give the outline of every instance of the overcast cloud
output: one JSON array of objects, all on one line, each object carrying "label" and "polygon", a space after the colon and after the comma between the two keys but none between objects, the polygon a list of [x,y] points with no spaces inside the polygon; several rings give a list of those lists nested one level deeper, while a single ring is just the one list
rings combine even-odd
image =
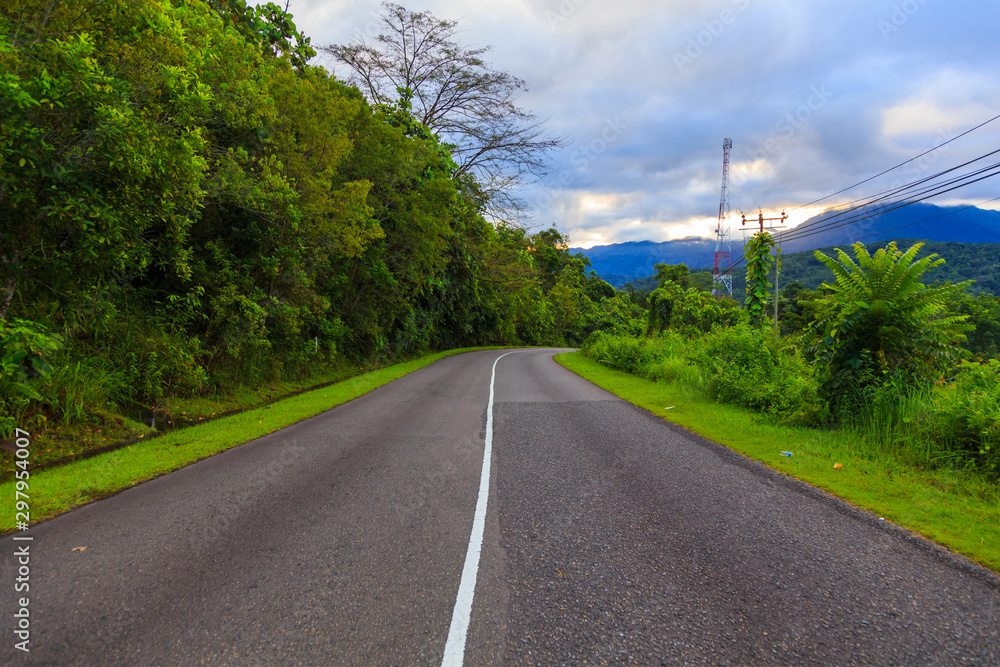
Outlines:
[{"label": "overcast cloud", "polygon": [[[787,207],[795,224],[826,207],[877,192],[1000,148],[999,120],[896,172],[813,207],[795,208],[862,180],[945,141],[1000,113],[1000,4],[993,0],[744,0],[640,2],[632,0],[493,0],[481,3],[455,0],[410,0],[403,5],[457,21],[466,46],[492,45],[491,64],[525,80],[530,88],[520,102],[572,143],[553,157],[551,176],[523,193],[534,210],[533,226],[555,225],[578,245],[714,235],[721,187],[723,138],[733,139],[730,198],[733,210],[774,212]],[[289,9],[315,46],[350,42],[356,35],[377,35],[378,0],[293,0]],[[1000,195],[998,181],[991,178],[932,203],[979,203]],[[332,61],[321,56],[315,61],[337,72]]]}]

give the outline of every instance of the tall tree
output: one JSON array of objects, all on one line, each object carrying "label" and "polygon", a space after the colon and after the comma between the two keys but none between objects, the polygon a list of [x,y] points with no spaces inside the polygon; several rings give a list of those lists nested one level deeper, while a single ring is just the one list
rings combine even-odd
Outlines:
[{"label": "tall tree", "polygon": [[411,110],[415,119],[451,144],[458,178],[474,175],[475,181],[464,179],[468,191],[481,198],[484,212],[495,219],[506,219],[522,214],[524,205],[516,193],[527,177],[545,175],[547,152],[563,144],[561,139],[550,136],[536,117],[516,104],[519,94],[526,89],[524,80],[494,69],[482,58],[492,47],[466,48],[455,39],[457,21],[438,19],[428,12],[413,12],[398,4],[384,2],[380,19],[383,30],[372,43],[359,36],[352,44],[327,46],[322,49],[350,68],[350,81],[361,89],[372,104]]}]

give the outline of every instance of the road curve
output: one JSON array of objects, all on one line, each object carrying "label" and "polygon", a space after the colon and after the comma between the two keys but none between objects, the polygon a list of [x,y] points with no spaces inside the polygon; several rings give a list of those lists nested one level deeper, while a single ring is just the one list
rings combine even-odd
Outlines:
[{"label": "road curve", "polygon": [[[510,353],[496,364],[490,494],[465,655],[465,665],[642,664],[1000,664],[1000,587],[995,576],[875,521],[865,514],[628,405],[553,363],[551,349]],[[15,651],[9,623],[16,606],[14,540],[0,540],[3,562],[0,663],[9,664],[106,665],[440,665],[478,498],[491,367],[503,350],[451,356],[324,414],[31,528],[31,653]]]}]

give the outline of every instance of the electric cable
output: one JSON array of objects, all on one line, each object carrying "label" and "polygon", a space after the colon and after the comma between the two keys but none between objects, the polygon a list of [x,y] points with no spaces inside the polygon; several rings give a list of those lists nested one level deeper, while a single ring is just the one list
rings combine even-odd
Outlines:
[{"label": "electric cable", "polygon": [[[984,204],[999,200],[1000,197],[996,197],[981,202],[977,204],[963,207],[934,216],[886,230],[882,230],[860,237],[853,242],[856,242],[861,239],[879,235],[906,228],[948,216],[956,214],[960,212],[974,208],[978,208]],[[745,263],[745,256],[742,256],[730,266],[734,269],[740,267]],[[907,202],[891,210],[896,210],[917,202]],[[778,242],[787,241],[788,239],[779,235]],[[878,215],[888,211],[881,211],[871,216]],[[958,189],[962,185],[952,189]]]},{"label": "electric cable", "polygon": [[[866,202],[857,206],[850,207],[821,220],[811,223],[807,223],[798,227],[795,231],[802,232],[815,230],[820,231],[838,218],[899,194],[940,177],[951,172],[1000,152],[999,149],[956,166],[936,173],[913,182],[873,195],[869,197],[848,202],[848,205],[860,202]],[[983,169],[990,169],[996,165],[991,165]],[[978,172],[969,172],[973,175]]]},{"label": "electric cable", "polygon": [[1000,118],[1000,114],[991,118],[949,140],[942,143],[918,155],[862,181],[833,193],[794,208],[789,210],[797,210],[826,200],[832,197],[860,186],[918,159],[990,123]]}]

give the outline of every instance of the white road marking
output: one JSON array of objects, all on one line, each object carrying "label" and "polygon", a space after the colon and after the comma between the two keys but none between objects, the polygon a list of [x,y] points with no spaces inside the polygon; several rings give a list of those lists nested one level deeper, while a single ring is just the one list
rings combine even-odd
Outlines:
[{"label": "white road marking", "polygon": [[493,428],[493,411],[495,372],[498,361],[513,352],[508,352],[496,359],[492,367],[486,426],[484,454],[478,497],[470,540],[464,565],[443,658],[442,667],[462,667],[476,583],[484,533],[486,511],[488,502]]}]

